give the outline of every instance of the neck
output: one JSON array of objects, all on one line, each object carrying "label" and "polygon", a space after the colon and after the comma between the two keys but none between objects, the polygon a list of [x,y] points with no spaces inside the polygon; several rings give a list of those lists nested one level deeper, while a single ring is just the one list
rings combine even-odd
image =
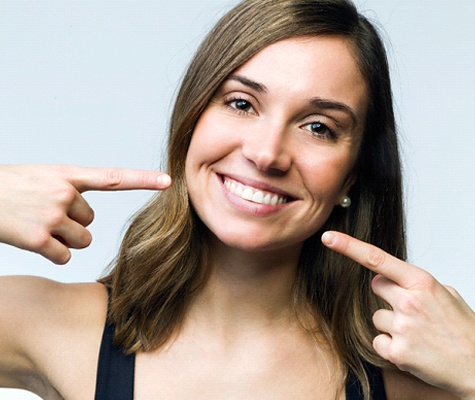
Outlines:
[{"label": "neck", "polygon": [[282,324],[286,325],[295,318],[292,294],[292,289],[297,267],[300,249],[297,247],[280,251],[257,252],[248,252],[230,248],[221,243],[212,245],[212,263],[209,278],[205,286],[195,300],[191,312],[194,320],[202,322],[216,331],[236,332],[237,327],[241,330],[245,327],[252,329],[271,328]]}]

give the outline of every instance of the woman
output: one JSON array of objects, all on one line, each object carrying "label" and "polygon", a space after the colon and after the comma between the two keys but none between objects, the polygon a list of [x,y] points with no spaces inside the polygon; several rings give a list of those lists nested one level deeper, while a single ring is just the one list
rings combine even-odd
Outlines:
[{"label": "woman", "polygon": [[[171,122],[167,172],[173,177],[171,186],[166,176],[129,171],[104,171],[67,167],[3,167],[3,187],[26,185],[32,205],[37,195],[25,177],[43,178],[47,189],[58,194],[36,202],[54,210],[41,213],[18,202],[26,196],[11,194],[2,200],[5,217],[0,228],[1,241],[38,252],[61,264],[69,259],[68,247],[86,247],[92,239],[85,229],[94,215],[79,193],[89,189],[166,188],[132,221],[112,271],[97,284],[66,285],[35,278],[3,278],[1,296],[0,385],[25,388],[50,399],[121,398],[219,398],[326,399],[389,398],[419,399],[430,396],[442,399],[473,398],[473,312],[453,290],[443,287],[427,273],[398,259],[405,258],[400,168],[386,55],[375,29],[347,1],[253,0],[242,2],[219,22],[202,44],[183,81]],[[449,340],[454,342],[453,350],[438,347]]]}]

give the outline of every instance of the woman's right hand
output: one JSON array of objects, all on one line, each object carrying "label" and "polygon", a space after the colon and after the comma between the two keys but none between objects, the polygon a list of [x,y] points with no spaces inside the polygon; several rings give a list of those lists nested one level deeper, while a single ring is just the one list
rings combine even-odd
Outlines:
[{"label": "woman's right hand", "polygon": [[66,264],[71,256],[70,248],[85,248],[91,243],[92,237],[86,227],[93,221],[94,215],[93,211],[81,194],[86,191],[94,190],[105,191],[146,189],[151,190],[164,190],[170,186],[171,180],[167,174],[151,171],[111,168],[91,168],[62,165],[42,165],[28,166],[6,165],[0,167],[0,241],[20,248],[38,253],[57,264]]}]

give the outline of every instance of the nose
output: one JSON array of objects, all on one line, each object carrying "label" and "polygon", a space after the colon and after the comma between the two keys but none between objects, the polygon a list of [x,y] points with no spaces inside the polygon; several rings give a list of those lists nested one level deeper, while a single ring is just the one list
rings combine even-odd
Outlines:
[{"label": "nose", "polygon": [[287,172],[290,168],[292,164],[290,141],[288,137],[288,133],[284,127],[275,125],[271,126],[262,126],[258,129],[250,131],[246,134],[242,147],[242,152],[243,156],[255,165],[257,169],[265,172],[282,173]]}]

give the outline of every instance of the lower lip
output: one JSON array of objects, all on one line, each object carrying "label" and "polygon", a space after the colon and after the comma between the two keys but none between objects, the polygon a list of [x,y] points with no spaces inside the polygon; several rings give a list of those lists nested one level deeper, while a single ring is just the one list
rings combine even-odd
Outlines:
[{"label": "lower lip", "polygon": [[242,198],[236,195],[231,192],[224,186],[223,179],[220,175],[216,175],[224,195],[230,204],[236,209],[244,213],[249,214],[255,216],[265,216],[269,215],[274,214],[289,206],[292,203],[286,203],[275,205],[262,204],[249,201]]}]

